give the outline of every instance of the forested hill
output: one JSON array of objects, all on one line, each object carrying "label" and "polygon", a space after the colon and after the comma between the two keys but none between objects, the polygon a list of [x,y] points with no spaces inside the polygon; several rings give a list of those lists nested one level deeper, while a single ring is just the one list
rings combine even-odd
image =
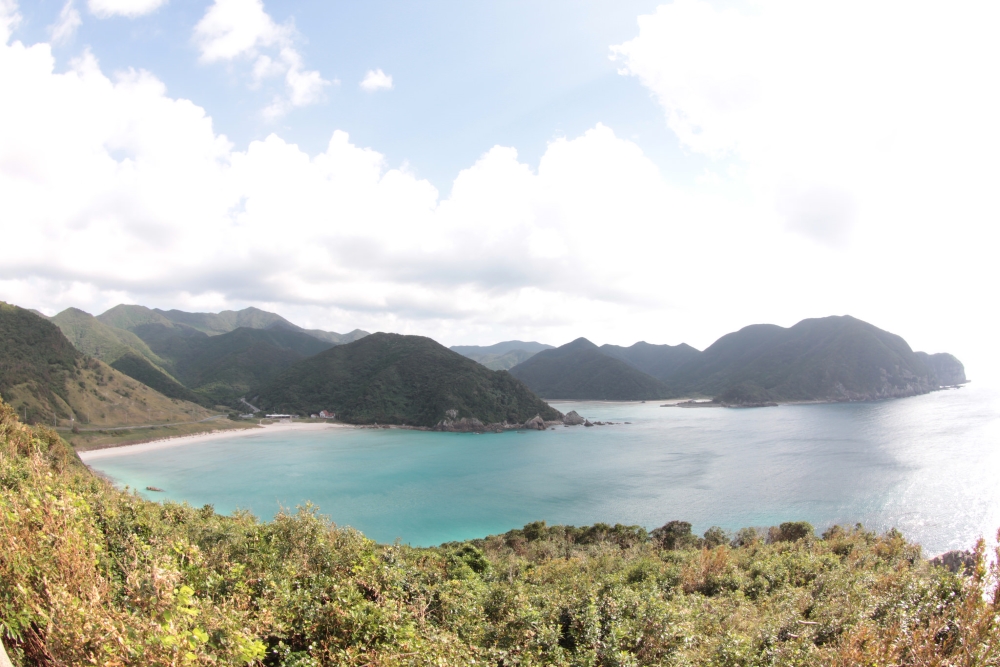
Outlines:
[{"label": "forested hill", "polygon": [[145,422],[191,421],[209,417],[211,413],[190,402],[170,398],[94,359],[85,355],[75,348],[54,323],[27,310],[0,302],[0,396],[30,422],[52,423],[67,420],[104,426],[132,423],[140,419]]},{"label": "forested hill", "polygon": [[926,355],[913,352],[904,339],[848,315],[804,320],[788,329],[773,325],[752,325],[722,337],[693,360],[679,368],[666,379],[676,395],[712,395],[725,403],[742,404],[771,401],[824,400],[868,400],[922,394],[944,385],[958,384],[966,380],[963,366],[951,355]]},{"label": "forested hill", "polygon": [[967,382],[963,365],[954,356],[944,353],[930,355],[912,350],[903,338],[847,315],[804,320],[789,328],[766,324],[752,325],[722,337],[701,353],[690,345],[652,345],[642,342],[626,347],[604,345],[599,348],[584,338],[537,354],[510,370],[541,397],[590,400],[631,400],[688,397],[712,397],[727,405],[750,405],[794,401],[868,400],[915,395]]},{"label": "forested hill", "polygon": [[156,323],[137,325],[133,330],[163,361],[166,368],[186,386],[217,404],[234,405],[253,387],[262,385],[293,364],[327,349],[334,345],[302,332],[284,328],[256,329],[242,327],[223,334],[211,336],[189,327],[171,327]]},{"label": "forested hill", "polygon": [[294,365],[255,392],[257,403],[267,410],[298,413],[317,413],[321,410],[335,411],[338,418],[349,423],[372,423],[434,426],[448,417],[448,412],[454,410],[458,418],[477,419],[484,423],[522,423],[537,415],[547,420],[559,418],[558,413],[507,372],[491,370],[446,348],[427,337],[376,333],[349,344],[335,347]]},{"label": "forested hill", "polygon": [[671,393],[669,387],[655,378],[606,353],[584,337],[557,348],[543,351],[511,369],[511,374],[521,380],[536,393],[547,398],[558,399],[602,400],[653,400],[668,397]]},{"label": "forested hill", "polygon": [[627,347],[605,344],[600,347],[600,351],[607,355],[621,360],[633,367],[647,374],[664,382],[668,381],[675,371],[686,363],[696,360],[701,353],[696,349],[684,343],[675,346],[667,345],[656,345],[641,341]]}]

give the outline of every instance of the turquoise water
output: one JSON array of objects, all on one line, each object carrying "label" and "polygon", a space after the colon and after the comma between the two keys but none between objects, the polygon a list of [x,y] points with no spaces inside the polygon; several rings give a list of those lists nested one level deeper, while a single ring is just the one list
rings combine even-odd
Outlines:
[{"label": "turquoise water", "polygon": [[733,530],[746,526],[766,526],[789,520],[808,520],[818,527],[859,523],[879,531],[897,527],[932,553],[970,546],[980,534],[992,535],[1000,525],[1000,397],[991,390],[972,386],[917,397],[873,403],[804,405],[742,410],[663,408],[654,403],[554,402],[562,412],[574,409],[591,419],[633,423],[598,427],[560,427],[553,431],[475,435],[395,430],[333,429],[309,432],[266,433],[133,453],[126,450],[90,463],[123,486],[163,488],[165,493],[143,493],[146,497],[212,505],[222,513],[244,508],[267,520],[278,510],[311,501],[337,524],[354,526],[378,541],[428,545],[500,533],[534,520],[581,525],[597,522],[637,524],[652,528],[676,518],[691,521],[699,532],[714,524]]}]

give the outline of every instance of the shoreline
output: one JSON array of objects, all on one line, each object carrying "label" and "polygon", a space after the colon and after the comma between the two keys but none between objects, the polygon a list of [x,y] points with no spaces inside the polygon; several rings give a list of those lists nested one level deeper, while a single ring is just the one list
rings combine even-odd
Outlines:
[{"label": "shoreline", "polygon": [[356,428],[352,425],[333,423],[276,423],[267,425],[260,425],[254,428],[222,430],[153,439],[145,442],[121,445],[111,445],[104,447],[75,451],[85,465],[90,461],[114,456],[138,453],[193,444],[220,439],[248,437],[257,434],[290,431],[315,431],[331,429]]}]

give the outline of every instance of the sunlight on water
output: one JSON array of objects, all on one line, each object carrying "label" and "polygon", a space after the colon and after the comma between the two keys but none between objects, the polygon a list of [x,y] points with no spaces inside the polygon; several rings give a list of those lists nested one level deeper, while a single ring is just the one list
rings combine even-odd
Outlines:
[{"label": "sunlight on water", "polygon": [[653,403],[553,403],[564,412],[574,409],[592,420],[632,422],[615,426],[558,428],[554,431],[476,435],[393,430],[332,429],[320,432],[266,433],[136,453],[123,452],[92,462],[122,485],[166,489],[147,497],[213,505],[224,513],[243,507],[268,520],[279,509],[312,501],[337,524],[354,526],[376,540],[426,545],[502,532],[535,520],[582,525],[597,522],[640,524],[652,529],[672,519],[690,520],[700,532],[714,524],[732,530],[745,526],[766,526],[789,520],[808,520],[821,529],[834,523],[860,524],[882,531],[895,526],[933,553],[970,546],[979,535],[993,536],[1000,523],[1000,394],[986,388],[971,386],[918,397],[874,403],[806,405],[744,410],[663,408]]}]

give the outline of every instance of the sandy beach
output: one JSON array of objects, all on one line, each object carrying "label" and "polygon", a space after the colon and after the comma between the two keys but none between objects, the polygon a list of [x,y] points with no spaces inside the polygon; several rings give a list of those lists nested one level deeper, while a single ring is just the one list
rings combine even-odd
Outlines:
[{"label": "sandy beach", "polygon": [[80,459],[86,463],[103,458],[150,451],[165,448],[183,446],[221,439],[242,438],[264,434],[272,435],[279,432],[296,431],[316,431],[347,428],[355,428],[351,425],[327,423],[275,423],[257,428],[242,430],[219,431],[166,438],[137,444],[88,450],[78,452]]}]

